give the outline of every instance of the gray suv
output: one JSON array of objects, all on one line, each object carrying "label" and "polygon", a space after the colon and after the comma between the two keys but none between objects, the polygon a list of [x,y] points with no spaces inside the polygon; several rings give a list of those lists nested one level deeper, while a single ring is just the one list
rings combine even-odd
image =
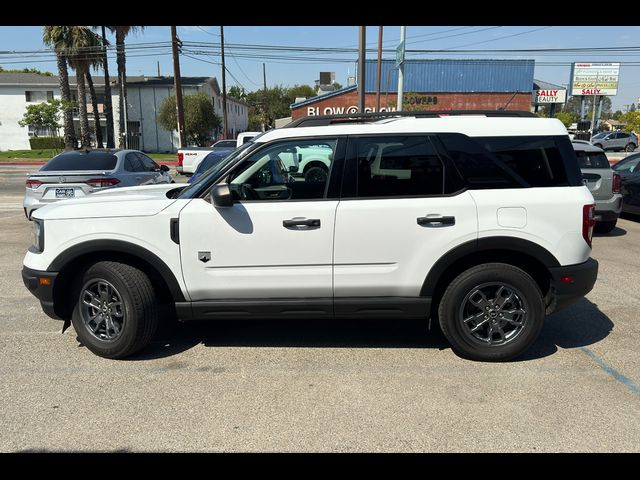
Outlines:
[{"label": "gray suv", "polygon": [[596,204],[595,211],[595,231],[602,233],[608,233],[614,229],[622,209],[623,200],[621,190],[621,176],[613,171],[603,150],[592,145],[585,141],[576,140],[572,142],[582,174],[583,181],[593,195]]},{"label": "gray suv", "polygon": [[638,147],[638,139],[636,134],[619,131],[613,132],[602,132],[595,135],[591,138],[591,144],[604,150],[610,150],[619,151],[624,150],[628,152],[632,152]]}]

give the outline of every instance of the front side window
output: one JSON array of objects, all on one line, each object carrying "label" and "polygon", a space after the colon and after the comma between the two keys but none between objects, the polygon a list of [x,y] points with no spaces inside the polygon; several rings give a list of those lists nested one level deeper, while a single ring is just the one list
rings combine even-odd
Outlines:
[{"label": "front side window", "polygon": [[318,199],[324,198],[330,171],[337,143],[337,139],[309,140],[304,139],[282,142],[262,149],[250,156],[233,170],[227,179],[233,196],[238,200],[285,200]]},{"label": "front side window", "polygon": [[124,166],[126,171],[133,172],[142,172],[146,170],[142,162],[136,154],[131,152],[126,155],[125,160],[125,164]]},{"label": "front side window", "polygon": [[137,153],[138,158],[139,158],[143,165],[145,170],[151,172],[156,172],[160,170],[160,168],[158,164],[149,157],[143,154],[139,153]]}]

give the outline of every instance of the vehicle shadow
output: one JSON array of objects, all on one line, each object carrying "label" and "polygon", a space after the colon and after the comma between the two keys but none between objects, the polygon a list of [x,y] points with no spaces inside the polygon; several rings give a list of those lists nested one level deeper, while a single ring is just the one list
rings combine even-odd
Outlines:
[{"label": "vehicle shadow", "polygon": [[584,297],[575,304],[549,316],[545,320],[545,324],[539,337],[532,347],[521,357],[516,361],[523,361],[546,357],[555,353],[559,347],[565,349],[576,348],[591,345],[598,342],[607,337],[614,327],[614,323],[596,305]]},{"label": "vehicle shadow", "polygon": [[[208,347],[264,347],[327,348],[414,348],[449,349],[450,345],[434,321],[430,331],[425,320],[399,320],[377,319],[345,320],[312,320],[299,318],[283,320],[224,320],[183,324],[176,321],[164,321],[152,344],[129,360],[137,361],[170,357],[202,344]],[[570,307],[547,317],[539,338],[529,350],[515,361],[535,360],[554,354],[559,348],[574,348],[593,344],[605,338],[614,327],[613,322],[593,303],[584,298]]]},{"label": "vehicle shadow", "polygon": [[624,229],[620,227],[616,226],[611,232],[605,233],[594,232],[593,235],[595,237],[614,237],[623,236],[627,234],[627,230]]}]

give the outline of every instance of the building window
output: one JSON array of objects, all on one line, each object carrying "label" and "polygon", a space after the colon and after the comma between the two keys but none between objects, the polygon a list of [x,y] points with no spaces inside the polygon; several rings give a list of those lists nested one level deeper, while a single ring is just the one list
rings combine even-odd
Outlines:
[{"label": "building window", "polygon": [[36,128],[33,126],[29,126],[28,129],[28,136],[31,137],[57,136],[57,132],[51,129],[47,128]]},{"label": "building window", "polygon": [[43,102],[54,98],[53,91],[25,91],[25,102]]}]

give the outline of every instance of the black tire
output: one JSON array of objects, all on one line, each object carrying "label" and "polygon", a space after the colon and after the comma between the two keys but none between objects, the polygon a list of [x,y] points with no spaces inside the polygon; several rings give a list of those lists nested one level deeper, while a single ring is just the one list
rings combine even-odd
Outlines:
[{"label": "black tire", "polygon": [[593,145],[598,148],[603,149],[603,148],[602,144],[597,143]]},{"label": "black tire", "polygon": [[[157,328],[158,320],[156,297],[152,284],[146,274],[132,266],[110,261],[103,261],[95,264],[86,271],[76,287],[76,303],[73,311],[72,322],[81,343],[98,356],[114,359],[121,359],[131,355],[145,347],[151,340]],[[102,316],[96,314],[97,320],[85,324],[85,319],[94,318],[92,314],[106,307],[106,297],[114,302],[108,304],[109,309],[113,305],[113,317],[110,309],[106,314],[110,320],[103,320]],[[82,300],[89,300],[90,306]],[[97,328],[92,334],[92,326]],[[93,295],[97,291],[100,297]],[[117,331],[114,325],[119,325]],[[113,338],[107,338],[111,333]],[[122,315],[122,322],[118,319]]]},{"label": "black tire", "polygon": [[305,182],[314,182],[323,183],[327,181],[328,175],[328,169],[323,166],[313,166],[309,168],[304,172]]},{"label": "black tire", "polygon": [[594,227],[594,231],[598,233],[608,233],[612,231],[616,226],[617,222],[617,219],[612,221],[607,221],[597,222]]},{"label": "black tire", "polygon": [[636,147],[636,145],[632,143],[630,143],[626,145],[625,150],[627,152],[631,152],[635,151]]},{"label": "black tire", "polygon": [[[470,268],[456,277],[447,288],[440,302],[438,310],[439,323],[444,334],[451,344],[455,353],[464,358],[480,361],[504,361],[512,359],[524,353],[535,341],[539,335],[544,323],[545,307],[542,294],[536,282],[524,271],[511,265],[499,263],[489,263]],[[481,308],[472,303],[473,291],[495,288],[499,291],[499,285],[505,286],[507,293],[514,293],[513,301],[505,301],[502,306],[520,304],[520,309],[511,311],[525,312],[524,315],[503,310],[504,314],[519,315],[520,327],[514,326],[516,322],[501,318],[502,314],[492,306],[490,312],[486,312]],[[494,333],[494,322],[506,322],[499,326],[503,342],[492,343],[498,333]],[[487,337],[493,340],[487,342],[477,338],[488,328]],[[479,319],[478,326],[470,321],[465,322],[464,316]],[[464,312],[469,307],[478,309],[470,315]],[[478,333],[471,332],[474,328],[479,328]],[[484,313],[492,313],[490,317]]]}]

